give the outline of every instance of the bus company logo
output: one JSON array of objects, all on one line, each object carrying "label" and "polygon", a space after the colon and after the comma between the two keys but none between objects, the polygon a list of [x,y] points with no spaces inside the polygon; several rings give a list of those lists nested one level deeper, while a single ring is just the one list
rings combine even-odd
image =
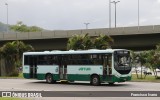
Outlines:
[{"label": "bus company logo", "polygon": [[2,97],[11,97],[11,95],[12,97],[11,92],[2,92]]},{"label": "bus company logo", "polygon": [[79,67],[79,71],[90,71],[91,69],[92,68],[81,67],[80,69]]},{"label": "bus company logo", "polygon": [[58,66],[55,70],[55,72],[58,72]]}]

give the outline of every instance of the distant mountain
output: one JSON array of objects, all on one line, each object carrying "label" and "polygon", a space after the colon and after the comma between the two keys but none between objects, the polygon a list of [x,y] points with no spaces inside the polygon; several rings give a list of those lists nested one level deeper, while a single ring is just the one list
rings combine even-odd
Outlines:
[{"label": "distant mountain", "polygon": [[0,32],[6,32],[7,29],[7,25],[1,22],[0,23]]},{"label": "distant mountain", "polygon": [[[44,32],[49,31],[51,30],[47,30],[36,26],[29,26],[25,25],[26,27],[32,29],[34,32],[35,29],[39,29],[39,31]],[[3,32],[1,33],[7,32],[7,25],[1,22],[0,23],[0,32]],[[15,33],[17,31],[10,29],[10,28],[16,25],[9,25],[9,29],[8,32],[11,33]]]}]

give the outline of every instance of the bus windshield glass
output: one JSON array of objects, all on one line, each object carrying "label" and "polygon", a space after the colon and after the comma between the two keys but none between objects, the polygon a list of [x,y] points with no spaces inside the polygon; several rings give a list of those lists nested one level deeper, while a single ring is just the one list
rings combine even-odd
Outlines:
[{"label": "bus windshield glass", "polygon": [[120,73],[121,74],[128,74],[131,70],[131,66],[130,62],[131,64],[130,53],[129,51],[117,51],[114,53],[115,65],[114,63],[115,67],[114,65],[116,71]]}]

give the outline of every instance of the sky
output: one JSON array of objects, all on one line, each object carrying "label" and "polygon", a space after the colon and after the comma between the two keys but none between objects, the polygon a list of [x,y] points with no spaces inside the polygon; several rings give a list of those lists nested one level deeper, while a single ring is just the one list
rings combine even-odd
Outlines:
[{"label": "sky", "polygon": [[[88,26],[89,29],[98,28],[108,28],[109,26],[109,0],[0,0],[0,22],[7,23],[7,6],[4,4],[7,3],[8,5],[8,23],[12,25],[16,24],[19,21],[21,21],[25,24],[29,26],[38,26],[48,30],[66,30],[85,29],[86,27],[87,26],[83,23],[90,23]],[[122,27],[137,26],[138,24],[138,0],[118,0],[120,1],[117,5],[117,24],[116,22],[117,27]],[[149,25],[160,25],[160,0],[139,0],[140,5],[139,8],[139,12],[140,26]],[[115,25],[115,5],[111,3],[111,13],[112,11],[111,18],[111,24],[113,28]]]}]

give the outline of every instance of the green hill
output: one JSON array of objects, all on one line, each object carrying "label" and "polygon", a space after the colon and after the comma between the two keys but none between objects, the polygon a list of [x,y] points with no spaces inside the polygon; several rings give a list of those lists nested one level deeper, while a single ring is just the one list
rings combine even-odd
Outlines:
[{"label": "green hill", "polygon": [[[16,25],[9,25],[9,31],[8,29],[9,33],[20,32],[39,32],[50,31],[36,26],[28,26],[24,24],[20,21],[19,22],[18,21]],[[0,23],[0,32],[6,32],[7,30],[7,25],[1,22]]]}]

